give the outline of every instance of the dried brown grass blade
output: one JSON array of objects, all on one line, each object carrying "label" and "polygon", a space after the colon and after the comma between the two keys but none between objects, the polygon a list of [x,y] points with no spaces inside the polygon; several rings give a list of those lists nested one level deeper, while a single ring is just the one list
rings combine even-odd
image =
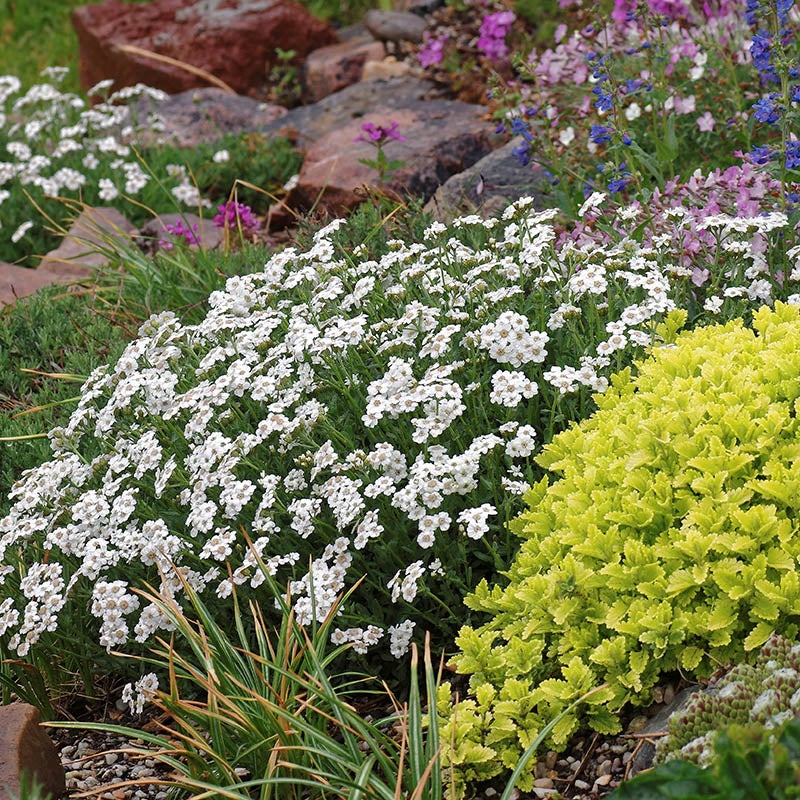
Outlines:
[{"label": "dried brown grass blade", "polygon": [[200,68],[174,58],[138,47],[134,45],[122,44],[116,44],[115,49],[136,55],[183,69],[185,71],[203,78],[207,82],[216,86],[231,94],[236,94],[236,91],[226,83],[212,74]]}]

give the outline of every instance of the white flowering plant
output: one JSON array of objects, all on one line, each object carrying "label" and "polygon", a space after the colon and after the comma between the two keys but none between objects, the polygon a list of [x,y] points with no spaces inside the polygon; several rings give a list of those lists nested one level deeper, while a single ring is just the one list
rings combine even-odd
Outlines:
[{"label": "white flowering plant", "polygon": [[[178,148],[159,135],[165,124],[158,114],[158,104],[167,94],[142,84],[110,92],[111,82],[105,80],[89,91],[88,96],[101,101],[90,106],[84,98],[58,88],[67,70],[51,67],[42,72],[47,81],[24,90],[19,79],[11,75],[0,76],[0,259],[20,263],[57,245],[46,219],[62,220],[65,210],[59,198],[79,199],[86,205],[114,206],[137,224],[151,217],[148,208],[157,211],[205,209],[209,217],[216,213],[212,201],[226,200],[237,179],[246,175],[260,187],[277,189],[298,169],[300,157],[287,141],[277,139],[266,149],[262,139],[250,134],[222,136],[216,143],[202,143],[192,148]],[[236,193],[243,202],[264,204],[264,196],[241,185]]]},{"label": "white flowering plant", "polygon": [[[230,614],[232,590],[258,595],[263,578],[253,559],[260,556],[279,582],[289,581],[295,616],[303,625],[326,617],[337,595],[364,579],[340,610],[332,641],[381,658],[404,655],[414,634],[432,628],[441,646],[465,620],[461,598],[484,577],[495,581],[517,548],[505,524],[521,507],[520,496],[538,475],[530,458],[540,443],[592,410],[591,393],[604,391],[611,372],[629,363],[657,338],[657,328],[673,309],[691,307],[695,323],[708,317],[689,269],[676,267],[673,237],[662,237],[645,246],[628,236],[610,244],[557,242],[551,211],[535,212],[528,197],[509,207],[500,219],[460,218],[449,228],[433,222],[417,242],[390,241],[384,254],[370,258],[365,246],[347,246],[346,224],[340,219],[317,231],[307,251],[289,248],[273,256],[261,272],[230,278],[224,290],[211,293],[208,314],[194,325],[165,312],[148,320],[117,362],[93,371],[67,424],[50,432],[53,458],[22,475],[10,493],[15,505],[0,523],[0,641],[5,654],[18,658],[51,657],[80,643],[86,653],[145,647],[168,623],[153,603],[143,603],[133,591],[147,582],[180,602],[182,581],[215,600],[211,605],[223,621]],[[778,213],[747,222],[719,216],[712,221],[720,237],[737,238],[749,247],[727,249],[718,267],[737,290],[717,316],[771,300],[742,287],[754,242],[789,223]],[[796,274],[775,278],[762,263],[763,275],[776,296],[790,297]]]}]

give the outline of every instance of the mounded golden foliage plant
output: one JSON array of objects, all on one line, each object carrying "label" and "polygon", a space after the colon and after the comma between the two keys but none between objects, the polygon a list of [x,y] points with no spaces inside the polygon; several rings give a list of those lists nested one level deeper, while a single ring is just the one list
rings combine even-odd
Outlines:
[{"label": "mounded golden foliage plant", "polygon": [[[520,754],[546,724],[589,688],[607,682],[577,713],[564,714],[546,744],[561,749],[583,721],[596,731],[612,733],[621,729],[617,713],[626,703],[647,704],[661,675],[674,670],[701,678],[721,664],[740,662],[776,631],[794,639],[800,626],[800,531],[797,524],[800,507],[800,309],[781,304],[755,312],[752,329],[737,321],[680,334],[637,367],[614,376],[609,392],[596,398],[598,412],[555,437],[536,460],[553,474],[533,486],[525,498],[529,508],[511,524],[523,541],[504,586],[479,585],[466,601],[472,610],[489,616],[483,624],[461,629],[455,667],[470,676],[469,698],[450,706],[441,720],[446,762],[457,768],[461,781],[485,779],[515,766]],[[440,710],[449,697],[449,686],[441,687]]]}]

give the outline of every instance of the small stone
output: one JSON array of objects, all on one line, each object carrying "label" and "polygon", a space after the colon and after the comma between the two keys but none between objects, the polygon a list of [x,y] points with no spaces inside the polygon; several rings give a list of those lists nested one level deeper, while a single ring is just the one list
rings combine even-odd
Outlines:
[{"label": "small stone", "polygon": [[570,770],[570,771],[575,772],[580,768],[581,762],[577,760],[573,759],[569,766]]},{"label": "small stone", "polygon": [[590,784],[585,781],[579,779],[574,782],[574,786],[579,789],[584,790],[590,789]]},{"label": "small stone", "polygon": [[364,23],[370,33],[378,39],[390,41],[408,41],[418,43],[422,43],[427,26],[427,22],[419,16],[411,12],[386,11],[379,9],[371,9],[365,14]]},{"label": "small stone", "polygon": [[611,774],[612,768],[612,763],[610,759],[607,759],[598,764],[597,770],[597,774],[603,776]]},{"label": "small stone", "polygon": [[534,770],[535,777],[542,778],[546,776],[547,771],[547,767],[545,763],[541,761],[538,761]]},{"label": "small stone", "polygon": [[549,778],[543,777],[545,778],[538,778],[533,781],[533,786],[539,788],[554,788],[554,782]]},{"label": "small stone", "polygon": [[644,729],[648,722],[648,718],[644,716],[637,716],[631,720],[628,730],[632,733],[636,733],[640,732]]},{"label": "small stone", "polygon": [[633,756],[633,755],[632,751],[626,751],[626,752],[622,754],[622,763],[623,765],[627,765],[630,761]]},{"label": "small stone", "polygon": [[605,774],[598,777],[595,781],[595,786],[607,786],[611,782],[612,778],[611,774]]},{"label": "small stone", "polygon": [[668,705],[674,701],[675,697],[675,693],[674,689],[670,684],[664,689],[664,703]]},{"label": "small stone", "polygon": [[485,797],[493,797],[498,794],[497,790],[492,787],[487,787],[484,792]]},{"label": "small stone", "polygon": [[119,754],[115,753],[107,753],[104,757],[105,762],[107,765],[111,765],[117,762],[119,758]]},{"label": "small stone", "polygon": [[558,756],[556,752],[551,750],[546,754],[545,759],[545,763],[548,769],[551,770],[553,769],[556,763]]},{"label": "small stone", "polygon": [[393,56],[388,56],[380,61],[367,61],[364,65],[361,77],[361,81],[384,80],[398,77],[402,77],[409,74],[411,68],[406,61],[399,61]]},{"label": "small stone", "polygon": [[543,799],[557,796],[557,789],[540,788],[535,788],[532,790],[534,797]]}]

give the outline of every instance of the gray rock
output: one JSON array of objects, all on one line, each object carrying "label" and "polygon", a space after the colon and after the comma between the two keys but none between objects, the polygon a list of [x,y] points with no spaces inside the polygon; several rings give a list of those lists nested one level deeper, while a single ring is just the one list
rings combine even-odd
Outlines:
[{"label": "gray rock", "polygon": [[[362,202],[365,196],[364,187],[383,190],[395,195],[427,199],[452,175],[465,169],[490,152],[499,142],[484,120],[484,107],[453,101],[416,101],[402,108],[375,108],[361,118],[339,126],[318,141],[308,150],[295,187],[285,202],[293,208],[303,210],[315,206],[338,216]],[[375,158],[375,148],[368,142],[357,140],[363,134],[362,125],[367,122],[381,127],[397,122],[397,132],[405,137],[405,141],[391,140],[384,146],[387,159],[402,163],[387,179],[386,183],[379,187],[375,170],[360,161]]]},{"label": "gray rock", "polygon": [[540,210],[552,204],[552,187],[542,168],[532,165],[523,168],[512,152],[520,140],[513,140],[483,158],[464,171],[454,175],[438,188],[423,210],[433,214],[435,219],[448,223],[456,216],[469,213],[478,213],[485,218],[498,214],[508,205],[523,196],[534,196],[536,208]]},{"label": "gray rock", "polygon": [[376,108],[395,109],[407,107],[419,101],[439,97],[441,93],[433,82],[409,76],[357,83],[333,94],[314,104],[291,109],[282,117],[264,126],[262,133],[266,135],[286,135],[302,148],[308,147],[335,129],[365,116]]},{"label": "gray rock", "polygon": [[369,31],[378,39],[389,41],[408,41],[418,43],[423,41],[424,33],[428,26],[426,21],[415,13],[399,11],[388,11],[377,9],[369,9],[364,18],[364,23]]},{"label": "gray rock", "polygon": [[163,129],[151,133],[137,134],[137,143],[154,144],[160,141],[172,143],[182,147],[195,147],[203,143],[212,143],[227,134],[257,133],[286,114],[286,109],[281,106],[265,104],[241,95],[232,94],[217,88],[190,89],[159,102],[143,97],[131,113],[132,123],[150,118],[154,114],[163,122]]},{"label": "gray rock", "polygon": [[[697,691],[699,687],[687,687],[675,696],[674,699],[649,720],[640,733],[653,735],[654,737],[664,735],[667,731],[667,724],[670,716],[684,708],[692,694]],[[631,776],[648,769],[652,767],[655,754],[655,746],[649,741],[645,740],[632,760],[630,772]]]}]

